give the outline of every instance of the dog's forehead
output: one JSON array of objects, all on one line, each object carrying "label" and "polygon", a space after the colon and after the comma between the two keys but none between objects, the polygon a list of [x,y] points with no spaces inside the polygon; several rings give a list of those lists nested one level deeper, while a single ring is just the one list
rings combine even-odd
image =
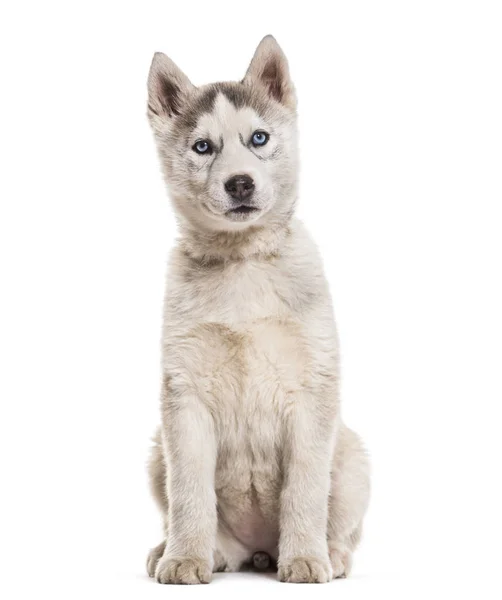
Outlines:
[{"label": "dog's forehead", "polygon": [[[224,82],[207,85],[199,88],[176,122],[173,131],[175,135],[181,135],[183,139],[194,131],[201,120],[208,115],[213,115],[213,124],[217,119],[221,124],[229,120],[231,115],[235,117],[236,111],[242,119],[251,114],[244,109],[250,109],[259,117],[266,119],[270,112],[269,102],[261,95],[254,90],[252,86],[245,85],[241,82]],[[238,112],[244,110],[243,114]]]},{"label": "dog's forehead", "polygon": [[196,124],[195,133],[201,133],[202,135],[223,136],[239,133],[243,134],[263,126],[263,120],[253,107],[244,104],[240,106],[235,104],[225,93],[219,92],[214,99],[213,105],[211,110],[201,114]]}]

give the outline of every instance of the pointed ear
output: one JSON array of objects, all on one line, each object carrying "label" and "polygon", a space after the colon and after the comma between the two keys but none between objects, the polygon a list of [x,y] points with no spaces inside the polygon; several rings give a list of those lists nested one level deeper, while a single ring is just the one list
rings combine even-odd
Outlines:
[{"label": "pointed ear", "polygon": [[288,63],[286,58],[282,50],[273,36],[268,35],[261,41],[256,50],[243,81],[248,84],[258,83],[264,87],[272,98],[290,108],[296,109],[296,97],[294,87],[290,78]]},{"label": "pointed ear", "polygon": [[148,110],[149,116],[155,115],[159,117],[170,118],[179,114],[185,101],[195,88],[183,72],[176,66],[174,62],[162,53],[158,52],[154,54],[148,78]]}]

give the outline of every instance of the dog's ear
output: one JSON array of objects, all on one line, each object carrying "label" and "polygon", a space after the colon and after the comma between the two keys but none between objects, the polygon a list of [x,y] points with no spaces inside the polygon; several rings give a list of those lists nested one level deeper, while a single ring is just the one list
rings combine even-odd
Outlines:
[{"label": "dog's ear", "polygon": [[286,58],[281,48],[273,36],[268,35],[262,39],[258,46],[244,78],[243,82],[252,85],[256,83],[265,87],[269,95],[277,101],[292,109],[296,109],[296,97],[294,87],[290,78],[288,63]]},{"label": "dog's ear", "polygon": [[186,76],[176,65],[176,64],[163,53],[158,52],[154,54],[148,78],[148,113],[150,117],[155,116],[163,118],[171,118],[180,114],[183,104],[192,92],[196,89]]}]

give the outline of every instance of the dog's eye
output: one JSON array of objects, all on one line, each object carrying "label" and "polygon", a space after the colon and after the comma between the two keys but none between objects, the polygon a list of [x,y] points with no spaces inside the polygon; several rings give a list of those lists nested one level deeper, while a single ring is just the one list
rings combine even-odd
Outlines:
[{"label": "dog's eye", "polygon": [[210,144],[207,140],[200,140],[196,142],[192,148],[196,153],[201,154],[211,154],[212,152],[212,148]]},{"label": "dog's eye", "polygon": [[253,133],[252,139],[252,143],[255,147],[258,146],[262,146],[266,144],[268,142],[269,138],[269,134],[263,131],[257,131]]}]

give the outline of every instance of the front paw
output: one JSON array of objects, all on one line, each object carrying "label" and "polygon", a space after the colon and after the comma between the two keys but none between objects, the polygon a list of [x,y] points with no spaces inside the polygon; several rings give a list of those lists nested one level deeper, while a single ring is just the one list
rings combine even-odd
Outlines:
[{"label": "front paw", "polygon": [[322,559],[306,556],[308,557],[296,557],[283,562],[279,559],[279,565],[278,574],[280,581],[284,582],[299,583],[326,583],[332,579],[332,569],[328,559]]},{"label": "front paw", "polygon": [[155,573],[155,577],[158,582],[164,584],[193,584],[210,583],[212,575],[211,568],[207,562],[197,558],[181,557],[173,557],[165,556],[160,559],[157,565]]}]

